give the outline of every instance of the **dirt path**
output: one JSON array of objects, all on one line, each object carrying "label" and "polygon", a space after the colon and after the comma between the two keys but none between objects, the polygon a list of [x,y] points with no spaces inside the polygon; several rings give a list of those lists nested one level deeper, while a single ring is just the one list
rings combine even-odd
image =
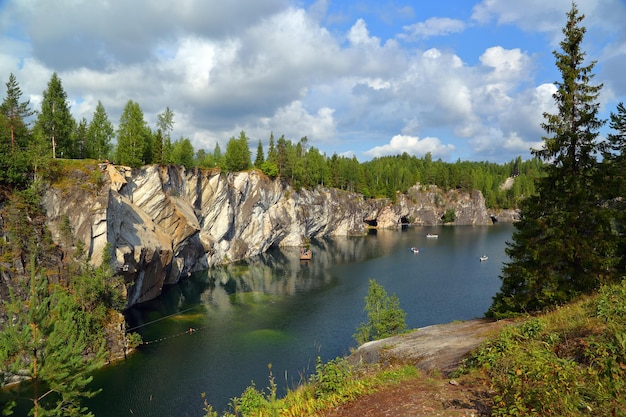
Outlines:
[{"label": "dirt path", "polygon": [[454,380],[448,377],[449,373],[457,368],[463,357],[506,323],[478,319],[470,321],[431,326],[419,329],[411,334],[394,337],[364,344],[349,358],[352,363],[413,364],[419,369],[423,371],[422,376],[415,380],[387,388],[330,411],[324,417],[425,416],[458,417],[463,416],[489,416],[491,406],[491,394],[487,385],[483,382],[461,378]]}]

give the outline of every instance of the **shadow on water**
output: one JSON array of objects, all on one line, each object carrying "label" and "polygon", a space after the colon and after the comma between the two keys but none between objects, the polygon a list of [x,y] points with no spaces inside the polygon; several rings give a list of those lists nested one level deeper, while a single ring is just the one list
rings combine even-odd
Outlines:
[{"label": "shadow on water", "polygon": [[[268,364],[272,363],[272,371],[282,391],[295,385],[313,373],[317,357],[326,360],[349,353],[350,348],[356,346],[352,336],[358,325],[366,319],[363,307],[369,279],[374,277],[390,294],[397,293],[403,310],[407,311],[407,323],[411,328],[481,316],[488,307],[500,283],[498,276],[505,257],[505,241],[511,238],[512,225],[471,227],[406,228],[401,230],[383,230],[361,237],[339,238],[312,242],[313,257],[312,261],[299,261],[299,248],[276,248],[254,258],[194,274],[189,279],[165,289],[163,296],[126,311],[128,326],[141,334],[146,344],[124,362],[105,368],[96,375],[95,384],[104,391],[88,404],[98,417],[131,415],[152,416],[202,416],[202,392],[215,408],[222,410],[252,382],[261,390],[268,386]],[[490,260],[481,263],[477,259],[485,252]],[[438,239],[426,239],[426,233],[438,233]],[[409,247],[420,247],[419,254],[410,253]]]}]

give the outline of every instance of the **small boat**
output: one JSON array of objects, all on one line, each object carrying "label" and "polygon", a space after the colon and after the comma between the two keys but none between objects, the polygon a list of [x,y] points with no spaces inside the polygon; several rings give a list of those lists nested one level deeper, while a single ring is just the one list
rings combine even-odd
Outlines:
[{"label": "small boat", "polygon": [[310,249],[302,248],[300,252],[300,260],[311,260],[312,258],[312,252]]},{"label": "small boat", "polygon": [[481,262],[485,261],[489,258],[488,257],[487,255],[483,255],[479,258]]},{"label": "small boat", "polygon": [[428,238],[438,238],[438,234],[433,234],[429,233],[425,236]]},{"label": "small boat", "polygon": [[419,253],[419,248],[415,247],[411,247],[410,250],[411,251],[414,253]]}]

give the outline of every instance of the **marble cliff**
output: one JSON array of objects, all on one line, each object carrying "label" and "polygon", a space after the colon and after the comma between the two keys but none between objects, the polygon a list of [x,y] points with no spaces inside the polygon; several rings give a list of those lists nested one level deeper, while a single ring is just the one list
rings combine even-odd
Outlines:
[{"label": "marble cliff", "polygon": [[152,165],[137,169],[106,164],[90,167],[94,172],[77,172],[70,180],[48,188],[44,198],[48,226],[58,244],[62,244],[62,224],[69,224],[75,242],[81,240],[95,265],[100,264],[105,246],[109,244],[112,251],[116,270],[128,284],[128,307],[160,296],[164,285],[173,284],[195,271],[247,258],[264,252],[272,246],[299,246],[308,239],[363,234],[371,227],[394,228],[403,225],[436,225],[447,208],[455,210],[457,225],[484,225],[492,223],[480,191],[469,192],[451,191],[445,193],[435,187],[414,186],[407,194],[398,194],[395,203],[385,199],[366,200],[359,194],[321,187],[310,190],[295,190],[281,179],[271,179],[257,171],[230,173]]}]

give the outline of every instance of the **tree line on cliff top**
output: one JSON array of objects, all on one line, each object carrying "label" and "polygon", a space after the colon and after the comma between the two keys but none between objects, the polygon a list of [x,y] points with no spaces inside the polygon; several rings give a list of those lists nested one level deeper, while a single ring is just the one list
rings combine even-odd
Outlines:
[{"label": "tree line on cliff top", "polygon": [[[295,142],[282,136],[276,138],[270,133],[265,150],[262,141],[258,140],[254,160],[251,141],[243,130],[238,137],[230,137],[223,151],[218,143],[212,151],[201,149],[196,151],[188,138],[171,139],[175,115],[169,107],[157,116],[156,126],[150,127],[145,120],[141,106],[133,100],[127,100],[116,130],[102,103],[98,103],[90,121],[83,119],[76,121],[71,114],[68,99],[58,75],[53,73],[45,91],[40,108],[33,111],[28,100],[22,100],[22,92],[15,76],[10,74],[6,86],[6,93],[0,108],[0,185],[25,186],[34,178],[54,170],[56,158],[109,160],[122,165],[137,167],[148,164],[167,164],[223,170],[229,172],[256,169],[271,177],[279,177],[289,180],[295,188],[310,188],[320,185],[356,192],[368,198],[386,197],[394,199],[397,192],[404,192],[417,183],[437,186],[442,189],[480,190],[485,197],[487,206],[497,208],[515,208],[522,197],[534,194],[534,179],[540,175],[541,164],[537,157],[524,162],[520,157],[505,164],[462,161],[451,163],[435,160],[428,154],[421,158],[406,154],[382,157],[361,163],[357,159],[334,154],[329,157],[310,144],[306,136]],[[508,177],[517,177],[510,188],[500,187]]]}]

